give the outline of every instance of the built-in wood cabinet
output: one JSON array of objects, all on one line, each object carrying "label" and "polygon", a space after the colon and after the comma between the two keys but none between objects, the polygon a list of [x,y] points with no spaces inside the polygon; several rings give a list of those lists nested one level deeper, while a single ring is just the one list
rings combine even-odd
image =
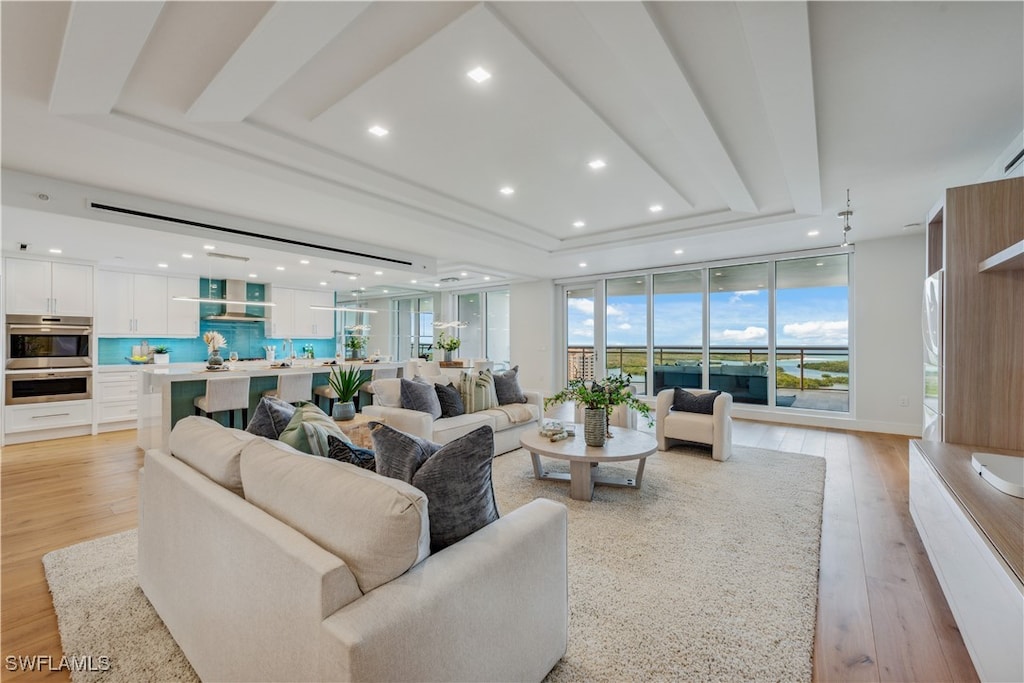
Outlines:
[{"label": "built-in wood cabinet", "polygon": [[6,258],[6,290],[5,301],[7,313],[38,315],[92,316],[94,312],[93,291],[93,266],[60,262],[15,258]]},{"label": "built-in wood cabinet", "polygon": [[982,447],[1024,450],[1024,269],[1014,267],[979,269],[989,258],[1005,253],[1011,256],[999,262],[1014,265],[1013,248],[1024,240],[1024,177],[948,189],[941,212],[941,246],[943,278],[943,440],[950,443],[971,444]]},{"label": "built-in wood cabinet", "polygon": [[172,301],[171,296],[197,296],[199,291],[198,278],[169,278],[165,276],[100,270],[97,274],[99,296],[95,324],[97,335],[101,337],[177,336],[190,337],[198,336],[198,324],[199,310],[198,303]]},{"label": "built-in wood cabinet", "polygon": [[334,338],[334,311],[314,309],[310,306],[319,306],[329,308],[334,306],[334,296],[332,292],[325,292],[277,287],[269,287],[267,299],[276,305],[268,308],[265,336],[269,338],[292,338],[299,339],[322,338]]}]

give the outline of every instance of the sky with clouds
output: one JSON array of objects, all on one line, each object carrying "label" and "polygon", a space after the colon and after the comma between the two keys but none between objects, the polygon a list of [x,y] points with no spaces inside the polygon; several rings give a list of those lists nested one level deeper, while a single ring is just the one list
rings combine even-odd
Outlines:
[{"label": "sky with clouds", "polygon": [[[776,294],[776,344],[780,346],[848,346],[848,287],[810,287],[778,290]],[[760,289],[710,293],[711,331],[710,338],[712,346],[768,346],[768,291]],[[701,294],[659,294],[654,297],[654,346],[701,346]],[[646,299],[641,295],[610,297],[606,311],[608,346],[646,346]],[[574,298],[568,301],[568,345],[593,345],[594,315],[594,300]]]}]

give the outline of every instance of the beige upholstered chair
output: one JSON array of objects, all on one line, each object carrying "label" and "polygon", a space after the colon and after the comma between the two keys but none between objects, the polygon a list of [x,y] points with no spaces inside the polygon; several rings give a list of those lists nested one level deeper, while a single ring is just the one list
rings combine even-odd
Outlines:
[{"label": "beige upholstered chair", "polygon": [[312,373],[283,373],[278,376],[278,383],[276,389],[263,392],[263,396],[274,396],[288,403],[296,403],[302,401],[310,401],[312,397]]},{"label": "beige upholstered chair", "polygon": [[[727,460],[731,455],[732,424],[731,411],[733,401],[730,393],[722,392],[715,400],[713,406],[713,414],[709,415],[679,411],[671,411],[674,395],[674,388],[666,388],[658,393],[656,405],[656,436],[659,450],[664,451],[681,442],[692,442],[712,445],[712,458],[721,461]],[[711,393],[707,390],[694,389],[685,390],[697,395]]]},{"label": "beige upholstered chair", "polygon": [[242,429],[246,426],[248,419],[249,393],[250,380],[248,376],[240,377],[226,377],[206,380],[206,394],[194,398],[195,415],[200,415],[204,413],[208,416],[225,411],[229,411],[229,426],[234,428],[235,411],[240,409],[242,413]]}]

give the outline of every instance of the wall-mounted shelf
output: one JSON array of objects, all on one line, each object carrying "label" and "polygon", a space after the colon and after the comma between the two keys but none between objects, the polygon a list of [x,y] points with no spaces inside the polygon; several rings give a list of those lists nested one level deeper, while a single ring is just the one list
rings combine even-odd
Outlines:
[{"label": "wall-mounted shelf", "polygon": [[983,272],[997,270],[1020,270],[1024,269],[1024,239],[986,259],[979,264],[979,272]]}]

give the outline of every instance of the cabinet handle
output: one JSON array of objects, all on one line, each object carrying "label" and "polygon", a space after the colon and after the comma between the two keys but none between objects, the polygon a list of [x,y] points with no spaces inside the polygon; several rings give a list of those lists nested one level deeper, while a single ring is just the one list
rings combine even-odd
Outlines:
[{"label": "cabinet handle", "polygon": [[71,413],[65,412],[63,413],[58,413],[54,414],[42,415],[32,416],[31,419],[41,419],[46,418],[66,416],[70,416]]}]

